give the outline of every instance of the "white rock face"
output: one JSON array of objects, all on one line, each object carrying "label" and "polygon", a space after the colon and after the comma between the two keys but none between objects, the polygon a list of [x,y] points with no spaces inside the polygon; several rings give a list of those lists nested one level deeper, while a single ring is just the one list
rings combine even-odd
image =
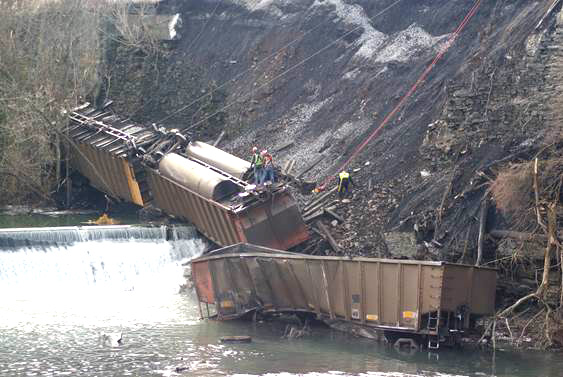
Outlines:
[{"label": "white rock face", "polygon": [[[350,26],[349,31],[361,33],[360,37],[353,44],[358,47],[354,58],[361,60],[368,60],[376,63],[407,62],[420,53],[430,49],[439,50],[441,43],[446,41],[448,35],[436,36],[431,35],[418,25],[412,24],[406,29],[394,35],[387,35],[374,27],[377,23],[377,18],[372,20],[361,6],[356,4],[348,4],[343,0],[315,0],[310,8],[312,12],[318,8],[324,8],[332,10],[340,21]],[[251,11],[258,10],[264,10],[275,16],[284,17],[280,10],[283,6],[301,0],[231,0],[236,4],[246,7]]]},{"label": "white rock face", "polygon": [[334,7],[336,15],[345,23],[353,26],[363,33],[355,43],[360,47],[356,54],[357,57],[371,58],[386,40],[386,35],[373,27],[369,18],[362,7],[358,5],[353,5],[347,4],[341,0],[316,0],[312,7]]},{"label": "white rock face", "polygon": [[393,61],[406,62],[418,54],[427,50],[435,48],[439,49],[442,42],[445,42],[450,34],[434,37],[428,33],[423,29],[415,24],[411,24],[408,28],[398,33],[394,36],[390,38],[387,44],[373,56],[375,62],[380,63],[385,63]]},{"label": "white rock face", "polygon": [[250,10],[267,9],[278,4],[282,4],[280,5],[293,2],[290,0],[232,0],[232,2],[240,6],[244,6]]},{"label": "white rock face", "polygon": [[283,17],[283,12],[275,5],[279,4],[282,5],[285,3],[289,3],[293,0],[232,0],[232,2],[240,6],[245,7],[251,11],[263,10],[279,18]]},{"label": "white rock face", "polygon": [[[379,31],[372,25],[372,21],[361,6],[347,4],[342,0],[316,0],[312,7],[333,7],[336,14],[343,22],[352,26],[352,30],[356,29],[362,33],[355,43],[359,48],[355,54],[355,58],[370,60],[376,63],[386,63],[394,61],[407,62],[414,56],[420,52],[432,48],[440,48],[439,43],[445,40],[449,35],[434,37],[415,24],[410,25],[408,28],[392,36],[387,35]],[[373,21],[377,25],[377,19]]]},{"label": "white rock face", "polygon": [[169,23],[168,25],[170,38],[171,40],[177,37],[177,27],[181,26],[182,21],[179,13],[176,13],[172,18]]}]

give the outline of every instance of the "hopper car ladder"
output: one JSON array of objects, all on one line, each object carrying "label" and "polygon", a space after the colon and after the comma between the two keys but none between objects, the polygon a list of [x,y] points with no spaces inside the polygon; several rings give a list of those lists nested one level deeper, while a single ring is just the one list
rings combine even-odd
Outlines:
[{"label": "hopper car ladder", "polygon": [[439,349],[440,345],[439,325],[440,321],[440,307],[434,312],[430,312],[428,318],[427,329],[430,331],[436,332],[436,335],[428,335],[428,349],[432,349],[435,350]]}]

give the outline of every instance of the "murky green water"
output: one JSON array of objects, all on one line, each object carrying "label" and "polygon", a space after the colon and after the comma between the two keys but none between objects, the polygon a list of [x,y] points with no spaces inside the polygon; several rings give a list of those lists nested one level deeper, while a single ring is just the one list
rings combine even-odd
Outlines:
[{"label": "murky green water", "polygon": [[[16,228],[39,227],[73,226],[86,225],[96,220],[102,215],[102,211],[86,211],[78,212],[50,210],[46,209],[40,210],[33,210],[20,207],[5,209],[0,210],[0,228]],[[118,214],[112,214],[111,218],[116,220],[121,224],[135,224],[139,223],[137,215],[134,210],[122,212]]]},{"label": "murky green water", "polygon": [[[285,323],[219,322],[199,319],[199,310],[193,293],[180,294],[177,289],[183,281],[181,263],[201,252],[206,245],[198,239],[169,242],[162,239],[150,240],[101,240],[43,249],[25,248],[14,250],[0,250],[0,376],[206,376],[383,376],[387,377],[424,376],[472,376],[559,377],[563,375],[563,356],[549,353],[515,353],[497,351],[495,357],[490,353],[465,350],[442,350],[438,353],[419,352],[411,356],[399,354],[395,350],[366,339],[355,338],[323,327],[314,327],[311,337],[290,340],[281,338],[285,328]],[[221,344],[219,338],[225,335],[251,335],[253,340],[251,344]],[[122,332],[122,345],[114,344],[101,334],[113,335]],[[177,367],[188,369],[177,374]]]}]

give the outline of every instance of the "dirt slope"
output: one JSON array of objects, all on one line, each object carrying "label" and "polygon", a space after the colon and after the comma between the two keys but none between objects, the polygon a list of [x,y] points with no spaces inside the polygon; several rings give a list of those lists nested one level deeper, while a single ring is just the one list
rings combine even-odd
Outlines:
[{"label": "dirt slope", "polygon": [[[469,0],[392,1],[388,0],[198,0],[176,1],[162,1],[159,12],[182,14],[181,38],[166,58],[168,67],[176,67],[173,72],[190,70],[183,75],[163,75],[160,92],[171,94],[137,115],[158,120],[166,116],[166,126],[181,127],[202,122],[193,132],[207,140],[218,135],[222,127],[204,129],[205,119],[218,111],[228,137],[222,146],[243,157],[254,144],[272,150],[291,140],[295,144],[274,155],[280,167],[293,158],[296,173],[323,153],[324,159],[303,178],[319,182],[336,173],[336,169],[381,122],[416,81],[475,3]],[[437,240],[421,257],[458,260],[464,251],[473,259],[478,225],[478,212],[486,178],[478,173],[490,163],[538,144],[542,131],[551,126],[545,118],[549,83],[547,67],[554,51],[549,46],[556,31],[555,12],[535,31],[535,27],[548,8],[551,1],[502,0],[481,2],[480,8],[458,39],[420,87],[378,138],[372,141],[352,164],[356,186],[351,204],[338,203],[337,211],[348,220],[332,229],[347,253],[395,256],[383,241],[382,232],[392,229],[411,232],[416,223],[418,242]],[[213,112],[198,112],[199,102],[178,112],[198,96],[192,88],[180,96],[175,88],[183,88],[188,77],[200,87],[203,96],[215,87]],[[490,227],[503,223],[491,208]],[[319,244],[316,252],[323,251],[327,244]]]}]

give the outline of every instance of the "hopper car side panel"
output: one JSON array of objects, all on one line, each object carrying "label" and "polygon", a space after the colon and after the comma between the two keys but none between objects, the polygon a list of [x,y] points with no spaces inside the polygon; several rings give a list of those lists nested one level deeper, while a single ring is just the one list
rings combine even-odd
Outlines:
[{"label": "hopper car side panel", "polygon": [[117,198],[142,206],[143,202],[141,198],[139,186],[132,169],[126,159],[115,156],[102,150],[97,149],[88,144],[81,143],[77,143],[78,151],[73,151],[74,154],[72,159],[74,167],[89,179],[91,185],[97,189],[108,194],[117,196]]},{"label": "hopper car side panel", "polygon": [[147,169],[147,178],[156,206],[166,212],[180,218],[191,222],[207,237],[218,244],[224,246],[246,241],[244,234],[238,231],[236,215],[230,212],[228,208],[221,205],[213,201],[206,199],[186,188],[160,175],[154,171]]},{"label": "hopper car side panel", "polygon": [[203,262],[192,265],[192,277],[194,282],[194,286],[201,303],[202,302],[209,304],[215,303],[215,295],[213,290],[214,288],[208,262]]},{"label": "hopper car side panel", "polygon": [[490,312],[491,308],[494,308],[495,290],[490,287],[496,287],[496,273],[490,270],[482,269],[476,267],[466,268],[452,265],[448,265],[444,273],[444,281],[447,286],[444,289],[441,307],[447,310],[454,311],[463,306],[470,308],[472,313],[478,314],[482,314]]},{"label": "hopper car side panel", "polygon": [[306,240],[309,236],[307,228],[302,219],[296,203],[289,192],[283,191],[273,194],[271,198],[265,201],[256,203],[239,212],[234,212],[228,207],[204,197],[151,169],[146,169],[147,180],[156,206],[168,213],[180,218],[191,222],[206,236],[219,245],[226,246],[246,242],[282,249],[288,249]]},{"label": "hopper car side panel", "polygon": [[[278,252],[270,249],[247,245],[234,245],[220,250],[215,254],[198,258],[192,262],[194,266],[204,262],[209,263],[211,272],[224,277],[214,279],[216,293],[227,300],[234,300],[232,307],[227,308],[216,300],[220,316],[232,318],[254,309],[278,312],[308,312],[326,320],[342,320],[378,329],[425,334],[437,334],[439,330],[428,324],[428,320],[441,313],[440,328],[456,330],[469,327],[469,315],[485,315],[494,313],[494,293],[496,281],[496,270],[435,262],[362,258],[318,257]],[[475,295],[467,290],[470,285],[472,291],[480,292],[479,299],[470,306],[464,314],[464,322],[453,321],[461,305],[465,305],[469,296],[475,302]],[[221,254],[226,249],[229,253]],[[471,279],[471,274],[478,278]]]}]

